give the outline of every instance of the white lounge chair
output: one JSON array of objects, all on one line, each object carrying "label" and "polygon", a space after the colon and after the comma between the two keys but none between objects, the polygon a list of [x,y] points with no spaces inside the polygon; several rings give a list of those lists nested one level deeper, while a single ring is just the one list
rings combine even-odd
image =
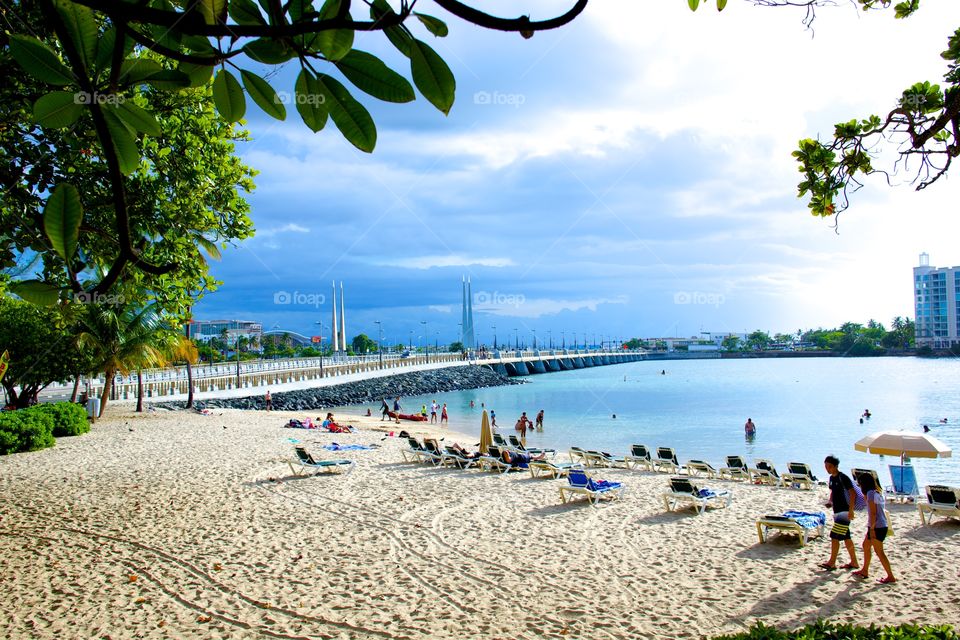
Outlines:
[{"label": "white lounge chair", "polygon": [[805,546],[806,542],[813,537],[819,537],[823,535],[826,520],[825,513],[786,512],[782,515],[769,515],[759,518],[756,522],[757,533],[760,543],[764,543],[769,531],[773,529],[780,533],[792,533],[798,536],[801,547]]},{"label": "white lounge chair", "polygon": [[782,486],[782,479],[772,463],[772,462],[766,459],[755,459],[755,467],[749,469],[752,481],[773,486]]},{"label": "white lounge chair", "polygon": [[750,480],[750,475],[749,468],[741,456],[726,456],[727,467],[722,467],[719,471],[719,476],[721,479],[740,480]]},{"label": "white lounge chair", "polygon": [[687,473],[691,476],[704,476],[709,479],[714,479],[718,475],[717,470],[708,463],[700,460],[689,460],[686,464]]},{"label": "white lounge chair", "polygon": [[721,504],[725,507],[729,505],[732,499],[732,492],[728,490],[715,491],[708,489],[701,489],[688,478],[684,477],[675,477],[670,479],[670,490],[663,494],[664,503],[667,510],[672,511],[682,502],[690,503],[696,510],[698,514],[702,514],[708,506],[716,506]]},{"label": "white lounge chair", "polygon": [[653,470],[653,464],[649,450],[645,445],[639,445],[635,444],[631,446],[631,453],[623,457],[629,469],[642,467],[648,470]]},{"label": "white lounge chair", "polygon": [[674,449],[667,447],[657,447],[657,458],[654,462],[654,467],[656,471],[670,473],[679,473],[681,468]]},{"label": "white lounge chair", "polygon": [[574,463],[570,462],[555,462],[547,460],[533,460],[527,464],[532,477],[535,478],[546,476],[552,478],[560,478],[565,476],[574,468],[576,468]]},{"label": "white lounge chair", "polygon": [[960,488],[956,488],[942,485],[928,485],[926,489],[928,504],[918,504],[918,509],[923,526],[929,523],[924,514],[929,514],[929,522],[932,523],[934,515],[939,515],[943,517],[960,518]]},{"label": "white lounge chair", "polygon": [[316,460],[307,452],[305,448],[299,446],[294,448],[297,458],[295,461],[288,461],[292,473],[296,476],[310,475],[311,470],[315,476],[321,473],[340,473],[349,474],[355,466],[355,461],[345,459],[327,460]]},{"label": "white lounge chair", "polygon": [[787,466],[788,471],[782,475],[782,481],[784,486],[793,487],[810,490],[814,488],[817,479],[813,474],[809,466],[805,463],[789,462]]}]

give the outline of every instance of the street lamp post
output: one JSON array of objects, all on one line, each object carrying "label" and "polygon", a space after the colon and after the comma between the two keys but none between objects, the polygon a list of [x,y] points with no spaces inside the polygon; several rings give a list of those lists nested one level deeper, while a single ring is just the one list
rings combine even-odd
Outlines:
[{"label": "street lamp post", "polygon": [[562,339],[562,350],[564,351],[566,350],[565,341],[565,331],[561,331]]},{"label": "street lamp post", "polygon": [[427,321],[423,321],[419,322],[423,325],[423,333],[424,347],[426,354],[426,362],[429,363],[429,348],[427,328]]},{"label": "street lamp post", "polygon": [[320,353],[319,360],[320,378],[323,379],[323,336],[324,326],[322,321],[317,321],[316,324],[319,325],[320,330],[319,353]]},{"label": "street lamp post", "polygon": [[237,329],[236,330],[236,339],[235,343],[236,359],[236,372],[237,388],[241,387],[240,366],[239,343],[240,338],[240,334],[239,321],[235,321]]},{"label": "street lamp post", "polygon": [[409,333],[408,345],[408,349],[411,353],[413,351],[412,346],[412,342],[413,334],[414,334],[413,330],[410,330]]},{"label": "street lamp post", "polygon": [[553,349],[552,334],[552,330],[548,330],[549,349],[552,351]]},{"label": "street lamp post", "polygon": [[383,369],[382,341],[382,325],[381,321],[374,321],[374,323],[378,325],[378,339],[377,343],[378,349],[379,369]]}]

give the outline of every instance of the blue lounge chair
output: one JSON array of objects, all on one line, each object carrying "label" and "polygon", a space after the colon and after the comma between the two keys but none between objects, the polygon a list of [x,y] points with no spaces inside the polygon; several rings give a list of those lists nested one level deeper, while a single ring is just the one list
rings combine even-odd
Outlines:
[{"label": "blue lounge chair", "polygon": [[586,471],[579,468],[572,468],[567,475],[568,485],[559,488],[562,503],[568,502],[568,494],[584,495],[592,505],[596,505],[603,498],[618,499],[622,497],[625,488],[621,483],[602,480],[596,480],[587,475]]},{"label": "blue lounge chair", "polygon": [[896,500],[915,501],[919,498],[919,490],[916,476],[915,467],[908,465],[889,465],[892,483],[892,487],[888,487],[886,491],[886,495]]},{"label": "blue lounge chair", "polygon": [[313,471],[315,476],[321,473],[341,473],[349,474],[355,466],[354,461],[345,459],[329,460],[316,460],[312,456],[304,447],[299,446],[295,448],[297,461],[288,461],[292,473],[296,476],[308,475],[308,471]]}]

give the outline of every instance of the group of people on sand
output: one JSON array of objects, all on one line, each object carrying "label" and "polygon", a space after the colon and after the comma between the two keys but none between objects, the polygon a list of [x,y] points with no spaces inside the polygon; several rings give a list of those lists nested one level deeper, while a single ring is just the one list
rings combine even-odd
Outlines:
[{"label": "group of people on sand", "polygon": [[[398,424],[400,423],[400,415],[402,411],[401,396],[396,396],[391,407],[384,397],[381,401],[381,421],[392,419]],[[436,424],[438,411],[440,415],[439,424],[448,424],[448,419],[447,404],[443,402],[442,407],[434,399],[430,406],[430,424]],[[428,414],[427,405],[423,404],[419,413],[425,420]]]},{"label": "group of people on sand", "polygon": [[[883,543],[889,531],[883,494],[871,474],[859,474],[856,487],[849,476],[839,470],[839,458],[829,454],[824,461],[824,466],[829,476],[830,499],[825,506],[832,507],[834,522],[830,533],[831,543],[831,552],[829,560],[818,565],[826,571],[836,571],[840,544],[843,542],[850,560],[838,568],[856,570],[851,574],[859,579],[868,579],[873,554],[877,557],[886,575],[876,581],[882,585],[896,582],[889,560],[885,553]],[[851,535],[851,524],[857,509],[865,508],[867,513],[866,534],[862,544],[863,566],[857,561],[856,550]]]}]

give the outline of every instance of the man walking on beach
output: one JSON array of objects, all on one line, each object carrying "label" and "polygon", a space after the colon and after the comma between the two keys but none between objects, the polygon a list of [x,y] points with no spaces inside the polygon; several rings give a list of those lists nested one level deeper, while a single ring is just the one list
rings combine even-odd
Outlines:
[{"label": "man walking on beach", "polygon": [[400,396],[397,396],[395,400],[393,405],[393,409],[395,413],[396,419],[396,423],[400,425],[400,420],[399,416],[402,409],[400,402]]},{"label": "man walking on beach", "polygon": [[270,391],[269,388],[266,392],[265,397],[265,405],[266,411],[271,411],[272,409],[272,400]]},{"label": "man walking on beach", "polygon": [[824,461],[825,469],[830,476],[829,482],[830,500],[825,506],[832,507],[834,514],[834,523],[830,533],[831,543],[831,552],[830,559],[825,563],[820,563],[820,567],[828,571],[835,571],[840,542],[843,541],[850,558],[849,562],[840,567],[844,569],[860,569],[856,555],[855,547],[850,534],[850,524],[854,516],[856,494],[851,479],[839,470],[839,458],[829,454]]},{"label": "man walking on beach", "polygon": [[385,399],[383,396],[381,406],[381,422],[389,417],[390,408],[389,405]]}]

